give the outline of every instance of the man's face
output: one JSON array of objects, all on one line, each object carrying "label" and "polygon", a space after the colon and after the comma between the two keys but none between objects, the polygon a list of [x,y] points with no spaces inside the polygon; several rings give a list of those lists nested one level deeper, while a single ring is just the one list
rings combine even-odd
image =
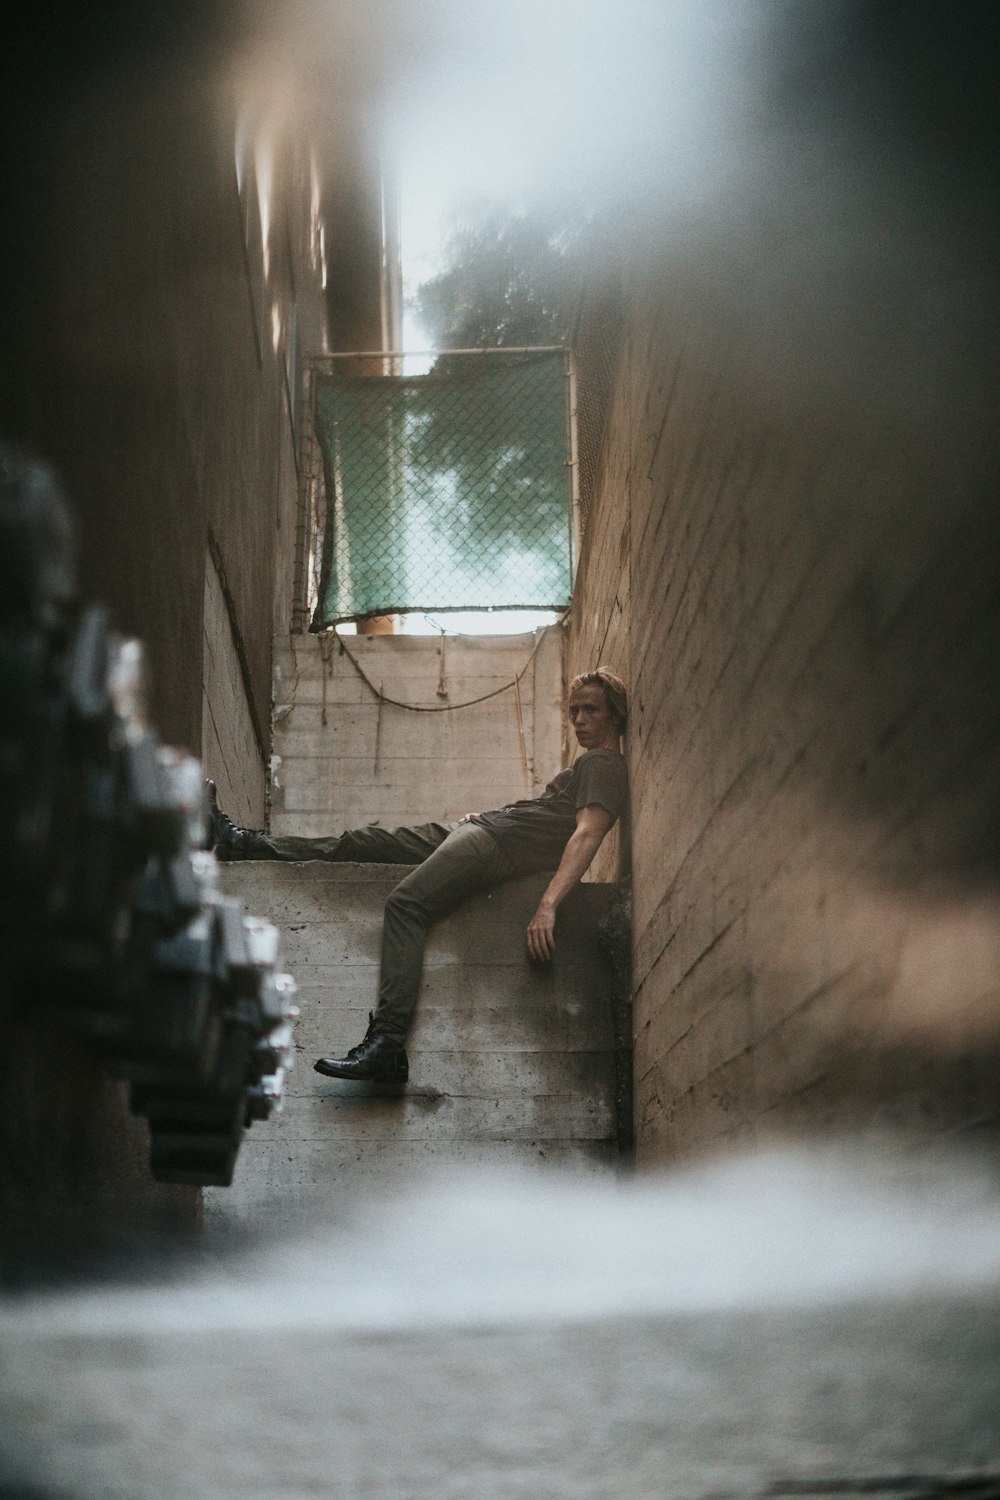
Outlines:
[{"label": "man's face", "polygon": [[573,691],[570,696],[568,714],[580,746],[587,750],[597,748],[619,748],[619,729],[609,709],[604,689],[596,684],[588,684]]}]

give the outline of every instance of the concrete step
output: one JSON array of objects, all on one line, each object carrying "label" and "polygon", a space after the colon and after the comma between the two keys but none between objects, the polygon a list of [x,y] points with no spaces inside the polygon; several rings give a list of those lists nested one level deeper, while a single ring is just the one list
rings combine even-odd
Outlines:
[{"label": "concrete step", "polygon": [[548,877],[527,877],[474,897],[430,931],[420,1005],[407,1044],[411,1078],[404,1089],[327,1080],[311,1069],[317,1055],[341,1055],[361,1038],[376,997],[383,902],[404,871],[398,866],[310,863],[246,862],[223,867],[223,886],[252,912],[276,922],[282,933],[281,962],[299,981],[301,1016],[296,1029],[297,1065],[289,1080],[284,1111],[247,1132],[231,1189],[206,1190],[206,1221],[217,1230],[306,1222],[335,1195],[347,1196],[406,1181],[422,1167],[558,1165],[573,1176],[614,1173],[618,1163],[614,1034],[607,969],[596,940],[597,924],[612,897],[612,886],[583,884],[560,910],[555,961],[536,965],[525,956],[524,930]]}]

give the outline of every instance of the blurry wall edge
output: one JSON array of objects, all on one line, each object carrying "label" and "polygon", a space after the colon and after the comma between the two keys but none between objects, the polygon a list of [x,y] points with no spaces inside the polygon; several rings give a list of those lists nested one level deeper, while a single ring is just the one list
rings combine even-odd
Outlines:
[{"label": "blurry wall edge", "polygon": [[[151,712],[163,739],[201,755],[234,814],[258,827],[264,820],[270,737],[272,635],[289,627],[297,500],[297,419],[302,397],[302,355],[326,347],[327,190],[337,145],[332,128],[268,70],[236,3],[178,18],[174,7],[101,6],[84,21],[73,6],[60,19],[20,17],[11,32],[0,136],[7,208],[0,234],[4,340],[0,385],[0,436],[53,467],[76,513],[81,543],[81,595],[110,604],[118,628],[144,639],[151,668]],[[197,1190],[157,1186],[148,1179],[142,1124],[127,1113],[123,1087],[99,1076],[84,1051],[60,1037],[31,1034],[5,1043],[2,1162],[5,1223],[23,1228],[86,1220],[137,1226],[195,1224],[200,1213]],[[362,303],[380,268],[350,246],[339,245],[338,256],[359,284],[340,295]]]}]

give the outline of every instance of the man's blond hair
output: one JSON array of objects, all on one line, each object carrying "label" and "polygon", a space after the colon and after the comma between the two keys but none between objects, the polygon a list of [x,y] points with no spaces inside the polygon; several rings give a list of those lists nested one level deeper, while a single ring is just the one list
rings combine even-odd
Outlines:
[{"label": "man's blond hair", "polygon": [[570,693],[586,686],[599,686],[604,691],[606,702],[620,732],[624,734],[628,711],[626,686],[620,677],[600,665],[594,670],[580,674],[573,678],[569,685]]}]

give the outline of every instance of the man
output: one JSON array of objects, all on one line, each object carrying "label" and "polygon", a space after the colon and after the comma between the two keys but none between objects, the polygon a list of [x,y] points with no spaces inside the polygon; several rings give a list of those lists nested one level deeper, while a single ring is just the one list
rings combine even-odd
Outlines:
[{"label": "man", "polygon": [[620,679],[602,667],[576,677],[570,685],[568,715],[583,755],[554,778],[541,796],[492,811],[467,815],[457,824],[434,823],[388,831],[372,825],[330,838],[273,837],[237,827],[216,807],[212,812],[214,846],[220,859],[322,860],[392,863],[416,866],[393,890],[385,903],[378,1004],[363,1040],[342,1059],[320,1058],[315,1070],[334,1078],[405,1082],[409,1068],[403,1040],[418,997],[427,927],[474,891],[529,873],[556,868],[527,929],[527,949],[533,960],[548,961],[555,952],[556,909],[588,869],[602,841],[624,809],[627,799],[627,774],[620,744],[627,717],[626,689]]}]

